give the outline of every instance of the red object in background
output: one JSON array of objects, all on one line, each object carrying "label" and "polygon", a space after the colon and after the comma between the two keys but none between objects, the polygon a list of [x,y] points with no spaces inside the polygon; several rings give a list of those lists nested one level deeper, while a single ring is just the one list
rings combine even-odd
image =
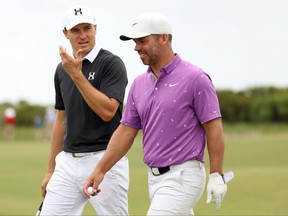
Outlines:
[{"label": "red object in background", "polygon": [[11,125],[16,123],[16,117],[5,117],[5,124],[11,124]]}]

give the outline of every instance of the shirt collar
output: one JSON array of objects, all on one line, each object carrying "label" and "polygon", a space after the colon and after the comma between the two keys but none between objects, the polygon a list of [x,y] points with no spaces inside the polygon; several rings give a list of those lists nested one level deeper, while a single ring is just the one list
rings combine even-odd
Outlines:
[{"label": "shirt collar", "polygon": [[101,48],[94,46],[93,49],[82,59],[87,59],[91,64],[97,56],[100,51]]},{"label": "shirt collar", "polygon": [[[173,71],[176,66],[178,65],[181,60],[180,56],[176,53],[175,54],[175,55],[172,61],[166,65],[162,68],[161,69],[160,71],[162,71],[166,73],[167,74],[168,74]],[[152,69],[149,65],[147,72],[150,73],[150,72],[153,73]]]}]

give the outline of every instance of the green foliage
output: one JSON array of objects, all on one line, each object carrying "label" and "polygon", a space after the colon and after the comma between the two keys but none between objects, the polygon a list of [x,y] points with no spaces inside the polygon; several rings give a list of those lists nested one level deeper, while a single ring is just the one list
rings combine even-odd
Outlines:
[{"label": "green foliage", "polygon": [[255,97],[255,91],[253,97],[254,97],[254,101],[251,105],[251,119],[256,122],[288,122],[288,90],[284,91],[279,91],[281,90],[276,91],[275,89],[271,89],[268,93],[263,90],[261,95],[258,91]]},{"label": "green foliage", "polygon": [[275,104],[274,108],[275,114],[275,119],[282,122],[288,122],[288,94],[284,94],[286,95],[279,95],[275,96],[274,101],[275,101],[274,105]]},{"label": "green foliage", "polygon": [[251,102],[251,98],[246,96],[245,92],[234,92],[230,90],[224,90],[222,91],[218,91],[217,94],[218,94],[221,111],[223,118],[226,122],[227,122],[250,121],[249,114],[249,110]]},{"label": "green foliage", "polygon": [[24,126],[32,125],[34,117],[38,115],[40,116],[44,116],[45,112],[45,106],[35,105],[31,105],[24,101],[21,101],[17,106],[17,110],[16,108],[17,114],[17,123],[20,125],[26,125]]},{"label": "green foliage", "polygon": [[0,106],[0,112],[1,110],[0,117],[2,114],[2,120],[4,111],[7,107],[12,107],[15,109],[17,116],[16,115],[17,122],[17,126],[31,126],[33,125],[33,121],[35,117],[35,116],[39,116],[43,117],[45,113],[46,106],[38,105],[32,105],[25,101],[20,101],[19,103],[15,104],[5,103],[1,105]]},{"label": "green foliage", "polygon": [[231,90],[218,90],[217,92],[219,99],[221,110],[222,115],[225,122],[282,122],[288,122],[288,88],[261,87],[257,88],[252,88],[245,91],[235,92]]},{"label": "green foliage", "polygon": [[[262,87],[257,87],[241,91],[223,90],[219,90],[217,91],[224,123],[225,122],[256,122],[281,122],[288,123],[288,88]],[[45,112],[46,106],[36,105],[32,105],[24,101],[21,101],[16,104],[6,103],[0,104],[0,119],[3,118],[3,113],[6,107],[13,107],[17,113],[17,126],[32,126],[35,116],[43,116]]]},{"label": "green foliage", "polygon": [[273,120],[273,111],[272,113],[273,107],[273,102],[272,98],[266,98],[264,101],[263,99],[259,97],[260,98],[255,98],[252,105],[251,106],[251,120],[257,122],[268,122]]}]

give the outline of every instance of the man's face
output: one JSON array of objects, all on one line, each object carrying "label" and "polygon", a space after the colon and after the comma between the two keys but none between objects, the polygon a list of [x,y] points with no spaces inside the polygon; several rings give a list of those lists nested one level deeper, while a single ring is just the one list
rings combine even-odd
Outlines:
[{"label": "man's face", "polygon": [[63,30],[64,34],[68,40],[69,40],[72,47],[74,53],[76,53],[80,48],[82,51],[82,55],[84,56],[88,54],[93,48],[95,46],[96,40],[96,26],[91,24],[86,23],[82,23],[75,26],[69,30]]},{"label": "man's face", "polygon": [[144,65],[148,65],[152,66],[155,65],[159,62],[161,55],[161,47],[159,43],[159,36],[155,35],[150,35],[145,37],[137,39],[133,39],[136,45],[135,46],[134,50],[137,51],[140,56],[140,58],[142,61]]}]

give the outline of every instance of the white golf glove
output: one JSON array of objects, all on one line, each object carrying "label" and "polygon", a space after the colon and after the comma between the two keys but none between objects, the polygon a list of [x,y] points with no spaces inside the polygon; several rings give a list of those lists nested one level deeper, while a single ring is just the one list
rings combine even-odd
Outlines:
[{"label": "white golf glove", "polygon": [[207,187],[207,202],[208,204],[211,202],[215,204],[216,210],[219,210],[222,202],[227,191],[227,186],[222,177],[219,173],[213,173],[209,175],[209,179]]}]

